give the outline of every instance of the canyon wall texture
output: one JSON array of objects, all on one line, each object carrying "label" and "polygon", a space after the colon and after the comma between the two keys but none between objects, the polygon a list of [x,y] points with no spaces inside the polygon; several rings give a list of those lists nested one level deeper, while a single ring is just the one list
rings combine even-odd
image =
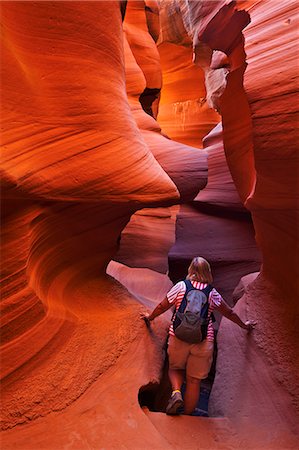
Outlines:
[{"label": "canyon wall texture", "polygon": [[[163,138],[158,124],[135,103],[133,97],[142,93],[146,77],[133,58],[132,52],[124,39],[120,3],[110,2],[89,2],[8,2],[1,5],[3,39],[1,68],[3,93],[2,128],[2,277],[3,283],[1,359],[2,397],[2,428],[7,429],[62,410],[76,400],[104,373],[112,366],[144,327],[139,319],[140,305],[118,282],[105,274],[107,265],[116,252],[121,232],[136,210],[151,206],[171,205],[191,198],[206,184],[207,174],[206,153]],[[153,39],[148,51],[150,60],[155,52]],[[155,373],[157,379],[162,361],[160,356]],[[185,180],[179,175],[182,169],[187,175]],[[40,446],[32,440],[27,447]],[[157,72],[150,67],[146,74]]]},{"label": "canyon wall texture", "polygon": [[[222,397],[221,404],[217,399],[215,412],[230,410],[229,414],[238,420],[248,414],[248,409],[254,410],[255,423],[263,435],[267,435],[261,424],[266,413],[274,426],[273,436],[285,427],[286,436],[296,429],[296,416],[298,409],[298,337],[296,331],[298,319],[298,233],[298,185],[298,135],[296,131],[296,107],[293,100],[298,83],[298,68],[295,63],[296,31],[298,25],[297,2],[258,2],[250,8],[251,23],[244,31],[247,66],[244,76],[244,88],[249,105],[250,122],[240,114],[240,101],[237,94],[237,87],[240,83],[241,73],[229,76],[226,92],[222,99],[225,149],[229,166],[240,195],[244,196],[246,207],[251,211],[256,232],[256,238],[263,255],[262,275],[254,284],[240,303],[240,308],[248,307],[259,322],[254,337],[257,346],[256,353],[249,356],[254,366],[258,366],[258,359],[262,358],[259,380],[266,379],[266,383],[259,386],[259,409],[253,399],[247,402],[246,408],[238,406],[238,418],[235,409],[236,394],[229,392]],[[250,158],[254,158],[254,168],[246,183],[240,169],[235,146],[240,145],[247,133],[250,133]],[[269,402],[269,389],[275,392],[275,400],[267,413],[264,408],[267,398]],[[249,392],[253,375],[249,373],[245,380]],[[278,49],[284,54],[284,70],[277,54]],[[216,380],[214,401],[221,389]],[[233,122],[240,130],[233,136]],[[222,374],[228,381],[227,367]],[[224,359],[228,356],[227,351],[221,354]],[[237,134],[239,143],[234,139]]]},{"label": "canyon wall texture", "polygon": [[[5,449],[46,450],[62,448],[193,449],[296,449],[298,441],[298,305],[298,166],[296,126],[296,84],[298,77],[296,48],[298,11],[296,1],[211,1],[147,0],[143,1],[55,2],[1,2],[2,39],[1,184],[1,257],[2,270],[1,337],[1,443]],[[251,336],[224,318],[219,326],[217,369],[209,406],[210,418],[172,417],[140,407],[137,399],[140,388],[158,388],[162,374],[170,313],[158,318],[148,330],[139,317],[140,311],[151,309],[163,298],[173,282],[184,275],[190,259],[198,253],[211,261],[217,288],[231,304],[242,294],[236,307],[242,318],[258,320]],[[244,278],[238,291],[232,292],[243,275],[259,271],[262,260],[261,274]]]}]

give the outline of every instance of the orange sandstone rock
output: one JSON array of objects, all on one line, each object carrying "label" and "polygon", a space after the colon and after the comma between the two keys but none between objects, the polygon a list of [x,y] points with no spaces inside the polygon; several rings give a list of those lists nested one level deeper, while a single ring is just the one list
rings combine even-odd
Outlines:
[{"label": "orange sandstone rock", "polygon": [[151,202],[178,199],[176,189],[147,148],[130,113],[124,88],[124,83],[121,16],[118,2],[107,2],[94,3],[84,2],[72,5],[68,2],[53,3],[47,2],[34,3],[26,2],[3,4],[2,19],[5,30],[2,55],[2,99],[4,107],[2,115],[3,143],[2,169],[14,187],[15,194],[39,199],[81,201],[104,199],[111,201],[138,201]]},{"label": "orange sandstone rock", "polygon": [[[269,449],[296,448],[298,440],[296,433],[298,399],[296,321],[296,223],[294,111],[295,47],[295,2],[185,2],[128,2],[124,48],[120,2],[6,2],[2,3],[3,38],[3,167],[5,219],[2,230],[4,295],[3,308],[2,376],[3,442],[6,449],[61,448],[189,448],[194,442],[209,450],[244,447]],[[212,415],[224,415],[226,419],[170,418],[143,411],[138,404],[139,387],[160,382],[169,315],[156,320],[150,332],[138,317],[144,305],[151,308],[162,299],[171,283],[167,276],[155,272],[167,270],[165,254],[173,241],[174,217],[165,210],[150,214],[143,210],[134,216],[124,233],[121,260],[132,266],[142,264],[141,253],[149,246],[146,265],[154,270],[126,267],[113,262],[107,270],[133,294],[104,273],[109,260],[116,255],[120,235],[136,209],[190,201],[206,183],[206,154],[212,173],[206,194],[198,196],[192,206],[182,207],[178,222],[177,241],[169,255],[178,262],[200,253],[212,260],[219,283],[229,292],[242,274],[257,269],[256,251],[249,226],[233,219],[232,209],[242,210],[231,180],[251,213],[264,260],[261,274],[238,303],[240,317],[259,320],[251,337],[224,319],[219,330],[219,358],[210,407]],[[163,137],[159,124],[141,108],[138,100],[144,89],[161,89],[161,72],[165,73],[159,120],[163,130],[182,144]],[[205,142],[206,152],[191,147],[201,147],[201,140],[220,120],[213,107],[222,114],[224,148],[231,177],[226,167],[216,168],[223,157],[220,130],[213,130]],[[185,122],[174,123],[173,107],[178,102]],[[225,265],[229,261],[239,269],[226,281]],[[138,233],[141,241],[130,255],[127,250]],[[277,48],[283,50],[286,70],[282,71]],[[242,28],[249,23],[249,13],[235,9],[249,8],[252,22],[242,36]],[[159,212],[166,222],[164,231],[158,230]],[[157,118],[159,98],[154,99],[152,114]],[[246,271],[240,270],[240,261],[245,260]],[[197,66],[191,66],[192,48]],[[230,217],[219,215],[226,207]],[[228,187],[221,197],[220,186]],[[226,244],[234,242],[233,252]],[[213,218],[211,206],[218,211]],[[160,19],[162,34],[157,30]]]}]

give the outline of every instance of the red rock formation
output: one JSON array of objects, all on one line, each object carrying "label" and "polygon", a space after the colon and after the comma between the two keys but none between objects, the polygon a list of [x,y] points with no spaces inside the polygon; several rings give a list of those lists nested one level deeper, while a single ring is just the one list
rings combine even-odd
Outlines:
[{"label": "red rock formation", "polygon": [[[147,89],[161,89],[162,71],[160,64],[160,59],[153,37],[149,34],[146,24],[146,16],[143,2],[130,2],[128,6],[124,25],[125,37],[125,58],[127,94],[133,115],[141,131],[143,138],[158,161],[175,183],[180,193],[181,201],[191,200],[206,183],[206,152],[197,150],[192,147],[171,140],[162,135],[159,124],[148,114],[141,107],[140,95]],[[164,273],[168,271],[167,253],[174,242],[175,234],[175,221],[177,208],[164,208],[142,210],[136,213],[122,234],[121,245],[115,259],[131,267],[146,267]]]},{"label": "red rock formation", "polygon": [[[2,71],[3,89],[2,101],[5,107],[3,118],[3,143],[5,150],[2,159],[4,174],[15,189],[20,190],[18,186],[22,180],[22,191],[35,198],[56,200],[79,201],[95,200],[99,198],[111,201],[160,201],[177,198],[176,189],[162,170],[144,144],[135,123],[130,114],[124,89],[121,18],[118,6],[114,2],[100,3],[94,10],[93,18],[89,15],[91,4],[84,2],[74,9],[69,2],[35,4],[26,2],[17,4],[12,2],[4,4],[2,13],[5,30]],[[109,34],[102,31],[112,21],[114,25]],[[102,27],[96,28],[94,22],[99,22]],[[24,154],[24,146],[28,147],[29,153]],[[111,130],[112,117],[114,125]]]},{"label": "red rock formation", "polygon": [[[232,418],[240,426],[248,426],[252,435],[253,429],[264,445],[274,448],[284,445],[289,447],[288,438],[295,435],[296,415],[295,408],[298,403],[298,366],[295,354],[298,348],[298,341],[295,330],[297,305],[298,279],[295,248],[296,206],[295,181],[297,172],[294,165],[290,167],[290,161],[296,161],[294,142],[294,128],[292,120],[294,116],[293,100],[294,82],[298,74],[292,61],[296,58],[294,48],[296,23],[295,18],[295,2],[257,2],[250,8],[251,24],[245,31],[245,47],[248,65],[247,71],[243,40],[235,33],[246,20],[246,14],[243,10],[235,14],[233,3],[225,8],[230,24],[230,33],[225,32],[224,10],[217,14],[198,38],[213,49],[225,52],[228,57],[229,73],[226,78],[226,86],[219,100],[219,107],[222,115],[224,148],[233,179],[241,197],[252,213],[257,239],[263,254],[262,274],[248,290],[247,294],[240,302],[240,311],[245,311],[245,304],[249,316],[256,318],[259,322],[251,342],[246,342],[239,332],[227,323],[220,332],[220,356],[213,398],[211,404],[214,414],[222,413]],[[281,63],[275,50],[277,41],[285,49],[287,70],[281,72]],[[241,369],[243,364],[248,364],[247,354],[254,365],[254,374]],[[266,427],[274,427],[275,433],[269,437],[260,429],[261,423]],[[248,389],[242,397],[238,394],[237,385],[248,383]],[[226,362],[231,356],[231,345],[235,338],[239,346],[233,345],[235,357],[229,366]],[[257,397],[262,407],[257,415],[255,397],[249,394],[253,391],[258,392]],[[275,394],[275,399],[269,397],[269,387]],[[286,108],[286,100],[290,98],[290,108]],[[234,376],[233,384],[230,376],[233,372]],[[227,385],[224,394],[223,381]],[[281,413],[286,420],[282,424]],[[244,89],[242,82],[245,71]],[[273,133],[273,119],[276,125]],[[266,379],[266,386],[260,382]]]},{"label": "red rock formation", "polygon": [[[158,123],[143,111],[137,100],[145,89],[159,89],[161,78],[159,57],[154,44],[158,37],[157,2],[129,3],[125,28],[130,46],[125,41],[125,68],[120,2],[6,2],[2,3],[3,40],[2,61],[3,98],[3,194],[5,219],[2,227],[4,292],[3,299],[2,384],[3,428],[14,428],[1,433],[5,449],[62,448],[191,448],[195,439],[204,449],[227,448],[269,449],[296,448],[297,362],[295,281],[295,176],[288,160],[295,161],[292,122],[286,121],[285,100],[292,120],[295,47],[295,2],[239,2],[240,8],[249,8],[252,22],[245,33],[246,67],[242,29],[250,20],[246,11],[235,12],[235,2],[223,7],[226,2],[161,2],[161,7],[174,12],[167,17],[167,37],[163,36],[184,66],[177,69],[173,87],[166,56],[161,42],[161,69],[166,71],[164,104],[197,100],[193,90],[195,79],[199,75],[200,96],[206,97],[203,128],[197,126],[197,110],[188,116],[183,134],[177,126],[170,130],[174,137],[200,147],[199,141],[219,120],[208,104],[222,113],[224,149],[231,174],[241,199],[252,212],[259,244],[263,253],[262,273],[237,304],[241,316],[259,320],[251,339],[224,319],[219,332],[219,361],[211,404],[212,414],[226,417],[204,420],[204,438],[201,418],[173,418],[142,411],[138,403],[139,387],[160,382],[168,317],[158,318],[150,333],[139,319],[140,302],[150,308],[164,296],[171,282],[156,270],[165,271],[165,254],[173,239],[172,235],[152,244],[147,259],[152,271],[110,263],[108,271],[135,295],[104,273],[109,260],[116,255],[120,233],[138,208],[166,206],[192,199],[206,182],[206,153],[162,137]],[[215,242],[214,228],[236,239],[235,254],[229,255],[223,241],[217,240],[217,259],[239,261],[245,250],[240,234],[249,239],[254,261],[255,251],[246,229],[231,217],[212,217],[211,208],[241,209],[226,168],[219,171],[228,189],[221,197],[214,175],[222,153],[216,129],[206,140],[212,176],[207,192],[182,212],[194,227],[200,217],[205,233]],[[160,209],[151,228],[145,220],[139,235],[148,237],[128,256],[125,244],[121,258],[133,266],[156,232]],[[197,228],[176,242],[180,255],[190,256]],[[130,246],[145,210],[133,217],[122,238]],[[184,69],[192,42],[198,67]],[[281,71],[277,40],[284,51],[285,71]],[[187,75],[192,91],[182,87],[181,74]],[[181,86],[180,98],[170,96],[174,86]],[[167,213],[166,229],[173,229],[174,221]],[[208,214],[197,211],[204,206],[210,208]],[[156,115],[158,97],[151,112]],[[238,280],[230,280],[227,290]],[[207,251],[213,251],[206,238]],[[203,234],[198,251],[203,249]],[[272,128],[275,111],[275,134]]]},{"label": "red rock formation", "polygon": [[[206,153],[197,158],[197,150],[170,141],[157,133],[149,134],[150,129],[161,130],[155,121],[144,113],[140,106],[136,110],[144,129],[143,138],[131,113],[125,90],[121,19],[119,2],[86,2],[74,5],[68,2],[50,3],[4,3],[2,10],[4,36],[2,57],[3,85],[3,188],[2,193],[5,204],[6,218],[2,228],[4,246],[2,275],[5,282],[2,322],[2,405],[4,409],[2,427],[8,428],[63,409],[79,397],[103,373],[111,367],[143,326],[137,321],[139,305],[125,289],[105,274],[106,266],[116,251],[120,233],[135,210],[144,206],[169,205],[180,200],[177,188],[157,161],[177,180],[182,199],[193,197],[206,182]],[[160,358],[154,373],[157,380],[162,362]],[[177,150],[177,160],[167,154],[170,149]],[[179,173],[186,171],[186,183]]]},{"label": "red rock formation", "polygon": [[192,62],[192,47],[181,47],[171,43],[163,42],[158,46],[161,59],[163,74],[163,87],[160,104],[158,120],[164,132],[172,139],[198,148],[202,148],[202,139],[213,127],[219,120],[218,114],[207,105],[206,94],[203,71],[197,67]]},{"label": "red rock formation", "polygon": [[158,120],[164,132],[172,139],[198,148],[202,148],[202,139],[213,127],[219,120],[219,116],[207,102],[203,70],[192,63],[192,42],[186,31],[180,12],[183,3],[162,1],[160,5],[161,34],[157,43],[163,72],[163,89],[161,95]]},{"label": "red rock formation", "polygon": [[215,209],[215,208],[224,209],[227,211],[234,211],[245,212],[246,210],[240,199],[227,164],[223,146],[222,124],[220,123],[203,139],[203,144],[208,153],[208,172],[209,176],[207,185],[204,190],[199,193],[196,199],[197,202]]},{"label": "red rock formation", "polygon": [[[253,215],[259,244],[263,252],[263,273],[292,300],[292,305],[297,304],[298,286],[298,256],[296,250],[298,218],[296,211],[298,204],[298,158],[297,154],[298,134],[296,134],[296,121],[297,107],[295,87],[298,82],[298,68],[294,62],[297,58],[296,45],[298,21],[296,1],[283,2],[279,5],[275,5],[268,1],[266,5],[258,4],[251,8],[252,23],[245,33],[248,67],[245,73],[244,85],[250,106],[253,130],[252,139],[256,171],[256,187],[247,200],[247,207],[251,210]],[[281,70],[282,63],[275,52],[278,41],[282,53],[284,53],[283,62],[285,69]],[[276,276],[278,267],[281,276]],[[282,265],[282,259],[286,262]]]},{"label": "red rock formation", "polygon": [[176,219],[179,208],[175,206],[170,208],[157,208],[143,209],[137,212],[132,216],[130,221],[121,234],[121,238],[120,247],[114,259],[123,263],[130,267],[151,269],[157,272],[166,274],[168,271],[168,254],[175,241],[175,235]]},{"label": "red rock formation", "polygon": [[[4,247],[2,260],[5,283],[3,310],[2,384],[3,428],[10,427],[64,408],[80,396],[95,379],[114,363],[136,331],[135,326],[124,329],[118,326],[124,316],[138,315],[138,305],[132,310],[132,297],[115,282],[104,276],[106,266],[116,251],[119,235],[134,211],[141,206],[176,202],[179,197],[176,187],[157,162],[145,143],[130,112],[125,91],[121,16],[118,2],[84,3],[73,5],[68,2],[50,3],[46,2],[34,3],[4,3],[2,10],[4,36],[2,57],[3,101],[2,126],[4,130],[2,168],[4,175],[3,197],[8,206],[7,218],[2,228]],[[123,309],[118,307],[125,299],[129,301]],[[107,310],[114,316],[107,321]],[[120,298],[116,302],[112,301],[114,295]]]},{"label": "red rock formation", "polygon": [[[162,75],[159,57],[155,43],[149,32],[145,30],[146,19],[143,2],[132,2],[128,9],[124,25],[125,35],[130,45],[128,46],[125,39],[125,53],[126,83],[128,98],[133,115],[145,141],[152,153],[163,168],[169,175],[179,189],[181,201],[191,200],[206,183],[206,153],[198,151],[192,147],[168,139],[162,135],[159,124],[148,114],[143,110],[139,101],[140,96],[145,89],[161,88]],[[181,176],[183,170],[185,176]]]},{"label": "red rock formation", "polygon": [[[201,254],[211,261],[214,270],[216,285],[229,302],[232,292],[240,277],[252,270],[259,270],[260,260],[254,240],[254,234],[250,217],[241,201],[226,163],[223,146],[222,129],[220,125],[204,138],[204,146],[208,152],[209,178],[207,187],[199,193],[192,207],[181,207],[177,223],[176,242],[170,252],[170,275],[173,280],[183,277],[190,261],[194,255]],[[194,56],[200,70],[196,71],[193,65],[193,79],[201,89],[208,105],[219,108],[219,100],[225,90],[228,69],[220,68],[229,61],[223,52],[213,52],[201,39],[206,39],[214,21],[224,18],[225,29],[230,29],[233,8],[225,7],[218,12],[221,2],[188,2],[184,3],[162,2],[162,36],[163,42],[159,47],[160,54],[164,44],[179,48],[181,52],[189,51],[190,55],[192,50],[190,43],[193,43]],[[189,81],[176,91],[179,82],[187,81],[174,70],[177,61],[182,70],[186,70],[186,66],[177,56],[177,51],[173,51],[173,60],[169,57],[169,47],[163,58],[168,56],[170,75],[177,84],[171,83],[162,92],[161,104],[163,100],[164,91],[168,97],[184,94],[191,99],[197,88]],[[246,22],[242,18],[242,23],[234,31],[234,38],[242,41],[240,32]],[[185,136],[192,136],[192,130],[185,130]],[[241,12],[236,15],[247,19],[246,13]],[[187,123],[191,123],[192,119],[188,118]],[[197,114],[198,120],[203,118]],[[237,211],[243,214],[236,214]]]}]

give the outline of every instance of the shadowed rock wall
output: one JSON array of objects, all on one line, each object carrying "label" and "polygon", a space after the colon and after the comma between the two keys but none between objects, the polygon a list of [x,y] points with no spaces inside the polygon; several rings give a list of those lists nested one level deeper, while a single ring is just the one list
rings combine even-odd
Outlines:
[{"label": "shadowed rock wall", "polygon": [[[224,150],[233,181],[245,206],[251,211],[257,239],[263,255],[262,275],[250,287],[238,306],[248,317],[257,320],[258,324],[250,342],[241,338],[241,333],[225,320],[219,334],[219,355],[218,369],[211,402],[211,412],[231,417],[236,423],[248,426],[251,431],[256,428],[256,436],[262,435],[266,445],[284,445],[288,448],[287,436],[295,433],[298,405],[298,358],[294,357],[298,350],[298,340],[295,330],[298,317],[298,290],[297,237],[294,231],[298,225],[297,206],[298,198],[294,183],[297,178],[298,161],[294,145],[297,139],[294,130],[295,113],[292,102],[298,71],[292,62],[295,58],[295,47],[296,9],[295,2],[257,2],[253,5],[240,2],[240,7],[250,7],[251,24],[244,31],[245,42],[240,32],[249,22],[248,12],[235,10],[236,3],[232,2],[218,11],[204,30],[202,20],[192,29],[195,58],[198,64],[206,64],[206,59],[202,62],[202,49],[210,56],[210,68],[206,69],[210,81],[212,71],[222,70],[225,74],[216,104],[222,116]],[[287,69],[282,71],[276,48],[278,40],[287,55],[285,61]],[[253,396],[249,394],[255,384],[259,393],[258,397],[263,406],[259,409]],[[262,428],[273,422],[276,431],[270,437]],[[251,386],[241,396],[236,387],[245,384]],[[208,49],[226,54],[227,58],[220,59]],[[186,13],[199,13],[201,8],[198,2],[198,9],[192,8]],[[254,367],[254,374],[244,369],[247,364]],[[269,385],[275,392],[275,401],[269,394]],[[236,348],[236,352],[232,358],[231,348]],[[265,385],[260,381],[264,379],[270,380]],[[218,4],[209,5],[217,10]],[[263,364],[259,358],[265,359],[267,363]],[[285,107],[288,98],[290,108]],[[280,339],[274,337],[278,332]],[[284,409],[289,413],[284,416]],[[230,336],[229,329],[235,337]]]},{"label": "shadowed rock wall", "polygon": [[[250,121],[240,113],[240,101],[237,92],[245,65],[229,78],[227,88],[222,100],[224,121],[224,142],[228,163],[240,195],[244,196],[246,207],[251,211],[256,232],[256,238],[263,254],[262,276],[254,283],[240,303],[240,308],[246,308],[251,317],[255,317],[259,322],[253,337],[256,347],[250,358],[255,371],[260,371],[259,380],[266,379],[265,384],[258,382],[259,409],[251,396],[246,394],[247,402],[236,409],[236,394],[223,394],[221,404],[216,400],[221,389],[222,380],[216,381],[214,401],[216,405],[214,412],[222,412],[242,421],[249,410],[254,410],[254,423],[267,440],[261,427],[266,413],[274,425],[273,440],[278,439],[279,431],[284,429],[285,435],[280,444],[287,447],[287,435],[295,432],[298,410],[298,353],[299,345],[296,327],[298,320],[298,237],[295,231],[298,226],[298,200],[297,191],[298,159],[295,147],[298,140],[294,127],[296,114],[293,99],[295,86],[298,81],[298,70],[294,64],[297,20],[295,2],[258,2],[250,9],[251,23],[244,32],[248,67],[244,76],[244,87],[249,107]],[[246,182],[245,169],[240,171],[237,148],[244,147],[242,141],[249,141],[248,152],[254,163]],[[223,341],[221,362],[226,368],[219,372],[220,377],[228,377],[228,367],[224,361],[229,357],[225,347],[227,332],[222,331]],[[252,388],[252,373],[245,377],[239,368],[237,377],[248,384],[248,393]],[[284,70],[281,71],[281,62],[276,50],[278,42],[284,57]],[[239,131],[233,135],[232,123],[238,124]],[[252,352],[251,346],[246,346],[246,352]],[[275,400],[268,394],[275,391]],[[268,404],[269,414],[264,408]],[[226,323],[226,330],[231,327]],[[246,138],[248,132],[250,140]]]},{"label": "shadowed rock wall", "polygon": [[[226,260],[236,261],[237,271],[225,288],[230,292],[242,274],[258,269],[250,219],[238,199],[251,211],[263,260],[262,273],[237,304],[242,318],[258,319],[258,326],[250,338],[224,319],[219,330],[219,359],[210,412],[227,418],[204,421],[205,437],[197,436],[202,448],[296,448],[296,407],[298,400],[296,321],[298,306],[296,295],[296,166],[293,101],[295,77],[295,2],[238,2],[240,8],[249,8],[251,23],[242,36],[242,30],[250,22],[247,11],[235,11],[236,2],[161,2],[149,1],[128,3],[123,33],[121,2],[4,2],[2,6],[2,150],[2,277],[3,281],[1,370],[2,386],[2,438],[6,449],[109,448],[189,448],[195,443],[192,437],[202,425],[199,418],[180,417],[180,421],[161,415],[144,413],[138,405],[138,388],[160,380],[169,315],[156,320],[150,332],[139,319],[141,304],[151,308],[165,295],[171,283],[167,275],[167,252],[174,241],[176,204],[194,201],[179,212],[175,244],[169,255],[177,253],[175,264],[194,255],[190,243],[197,241],[196,253],[201,253],[207,234],[214,242],[225,230],[225,242],[233,235],[235,252],[231,255],[219,237],[215,252],[224,274]],[[205,150],[199,150],[201,140],[219,121],[219,112],[222,116],[224,149],[230,173],[224,163],[219,125],[204,141]],[[112,263],[108,269],[115,279],[105,274],[109,261],[116,256],[122,231],[126,224],[118,259],[134,269]],[[146,114],[139,101],[141,94],[155,92],[155,99],[147,98],[151,115]],[[156,120],[164,70],[165,96],[161,98],[161,129]],[[284,50],[285,71],[280,70],[277,39]],[[171,52],[175,46],[176,76],[171,80]],[[207,182],[207,155],[211,176],[206,190],[197,195]],[[171,106],[182,101],[184,114]],[[192,50],[197,67],[189,63]],[[141,236],[132,253],[135,235]],[[187,88],[182,81],[182,75],[190,80]],[[199,92],[193,93],[198,75]],[[235,213],[247,219],[235,220]],[[177,142],[165,138],[164,131]],[[179,227],[183,220],[190,227]]]},{"label": "shadowed rock wall", "polygon": [[[117,282],[105,276],[106,266],[116,251],[120,233],[135,210],[144,206],[178,201],[179,195],[174,184],[155,159],[141,135],[129,108],[125,88],[122,20],[118,2],[80,3],[13,2],[2,5],[3,40],[2,63],[3,110],[2,115],[3,227],[2,275],[4,282],[2,313],[3,334],[1,371],[2,377],[3,428],[7,428],[62,409],[80,396],[95,379],[115,362],[134,335],[134,327],[123,328],[117,324],[124,315],[130,316],[132,298]],[[125,297],[129,302],[114,315],[113,311]],[[117,291],[119,300],[111,301]],[[115,317],[106,320],[110,313]]]}]

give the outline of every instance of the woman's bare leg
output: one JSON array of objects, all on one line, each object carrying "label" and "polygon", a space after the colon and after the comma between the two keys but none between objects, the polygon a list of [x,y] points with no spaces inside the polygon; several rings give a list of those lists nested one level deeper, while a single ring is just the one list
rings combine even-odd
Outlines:
[{"label": "woman's bare leg", "polygon": [[184,370],[174,369],[169,369],[168,373],[172,388],[173,392],[175,390],[180,390],[181,392],[181,388],[184,381],[185,372]]},{"label": "woman's bare leg", "polygon": [[184,413],[189,415],[193,412],[196,407],[199,398],[200,392],[200,380],[193,377],[187,376],[186,379],[186,389],[184,399]]}]

